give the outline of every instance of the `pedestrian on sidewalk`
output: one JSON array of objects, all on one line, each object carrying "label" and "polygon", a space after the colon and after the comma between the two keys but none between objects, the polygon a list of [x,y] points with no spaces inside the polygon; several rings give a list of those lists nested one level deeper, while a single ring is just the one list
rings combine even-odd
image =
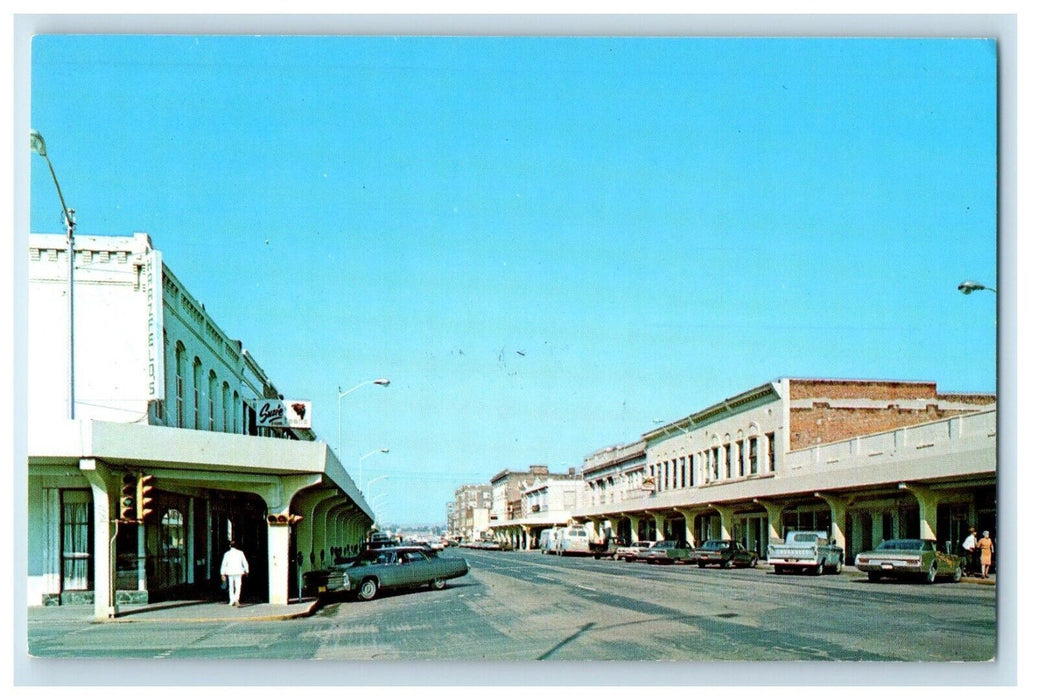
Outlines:
[{"label": "pedestrian on sidewalk", "polygon": [[977,548],[980,552],[981,578],[988,578],[988,571],[991,565],[994,551],[994,545],[992,540],[990,539],[988,531],[984,531],[981,538],[977,543]]},{"label": "pedestrian on sidewalk", "polygon": [[977,541],[975,527],[970,527],[968,535],[961,544],[962,556],[966,558],[967,571],[970,573],[979,573],[979,568],[977,558],[978,552],[976,547]]},{"label": "pedestrian on sidewalk", "polygon": [[240,599],[242,579],[250,572],[247,560],[243,552],[238,548],[233,540],[229,542],[229,548],[222,560],[220,571],[222,581],[226,582],[229,594],[229,605],[240,608]]}]

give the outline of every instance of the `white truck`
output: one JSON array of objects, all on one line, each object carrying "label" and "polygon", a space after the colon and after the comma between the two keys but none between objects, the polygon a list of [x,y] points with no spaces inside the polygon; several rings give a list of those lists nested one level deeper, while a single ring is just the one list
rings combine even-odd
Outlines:
[{"label": "white truck", "polygon": [[769,565],[773,565],[776,575],[798,571],[808,571],[818,575],[828,572],[839,574],[843,568],[844,550],[833,542],[825,531],[792,531],[787,534],[784,543],[769,544],[767,560]]}]

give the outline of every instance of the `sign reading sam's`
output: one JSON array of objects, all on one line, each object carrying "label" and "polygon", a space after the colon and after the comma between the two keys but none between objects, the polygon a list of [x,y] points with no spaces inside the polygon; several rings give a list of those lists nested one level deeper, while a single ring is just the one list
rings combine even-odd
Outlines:
[{"label": "sign reading sam's", "polygon": [[251,402],[256,412],[257,427],[269,427],[311,429],[311,401],[295,401],[272,399],[256,399]]}]

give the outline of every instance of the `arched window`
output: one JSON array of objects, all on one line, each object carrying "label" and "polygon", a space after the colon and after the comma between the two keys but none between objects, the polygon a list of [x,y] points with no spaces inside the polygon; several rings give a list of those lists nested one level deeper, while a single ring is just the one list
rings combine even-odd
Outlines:
[{"label": "arched window", "polygon": [[178,341],[176,345],[175,354],[175,395],[176,427],[182,428],[185,424],[185,409],[184,405],[185,385],[185,349],[184,344]]},{"label": "arched window", "polygon": [[223,419],[222,428],[223,432],[230,432],[232,429],[232,416],[231,407],[230,388],[228,383],[224,382],[222,386],[222,409]]},{"label": "arched window", "polygon": [[208,393],[207,397],[208,409],[208,430],[212,432],[216,430],[216,402],[218,386],[215,371],[210,370],[208,377]]},{"label": "arched window", "polygon": [[193,387],[194,409],[194,429],[199,430],[202,428],[201,421],[201,396],[202,368],[200,359],[196,355],[193,365]]},{"label": "arched window", "polygon": [[239,395],[237,391],[233,391],[233,432],[237,434],[241,433],[240,424],[241,409]]},{"label": "arched window", "polygon": [[185,535],[184,517],[179,510],[171,508],[164,513],[161,522],[159,562],[159,580],[164,585],[173,585],[186,582]]}]

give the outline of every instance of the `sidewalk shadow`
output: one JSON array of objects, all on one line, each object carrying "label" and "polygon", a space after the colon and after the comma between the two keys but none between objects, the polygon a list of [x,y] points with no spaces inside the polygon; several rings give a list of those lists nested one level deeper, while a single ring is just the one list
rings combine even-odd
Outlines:
[{"label": "sidewalk shadow", "polygon": [[117,617],[124,617],[151,612],[173,609],[214,604],[213,600],[192,600],[188,601],[174,601],[152,604],[146,604],[131,610],[120,609]]}]

